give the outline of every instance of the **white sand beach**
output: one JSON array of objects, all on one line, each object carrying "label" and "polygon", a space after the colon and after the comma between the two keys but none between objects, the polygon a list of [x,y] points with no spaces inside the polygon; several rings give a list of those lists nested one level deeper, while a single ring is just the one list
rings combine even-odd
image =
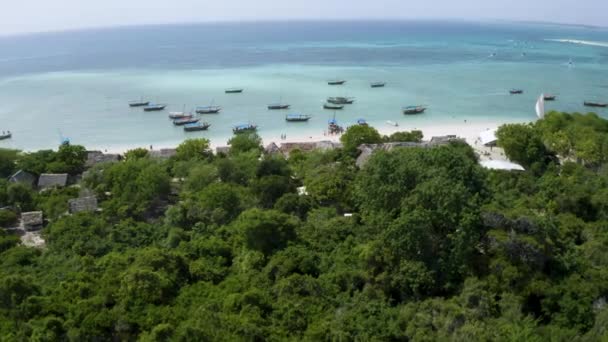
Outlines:
[{"label": "white sand beach", "polygon": [[[502,160],[506,159],[503,154],[501,149],[487,147],[482,145],[478,142],[479,134],[484,131],[496,128],[503,124],[511,122],[481,121],[465,121],[458,123],[429,124],[414,126],[401,125],[397,127],[385,123],[382,125],[373,125],[382,135],[390,135],[396,132],[403,131],[421,130],[424,136],[424,140],[429,140],[435,136],[455,135],[466,140],[479,154],[481,160]],[[266,134],[262,131],[257,133],[261,136],[264,145],[274,142],[279,145],[283,143],[305,142],[328,141],[338,142],[340,139],[340,135],[328,135],[323,132],[303,132],[292,134],[286,132],[286,139],[281,140],[281,133],[274,133]],[[134,145],[132,146],[104,146],[88,147],[88,149],[102,151],[106,153],[113,153],[122,154],[129,150],[136,148],[144,148],[149,149],[151,145]],[[181,142],[174,142],[172,143],[166,143],[152,144],[152,149],[157,150],[174,148]],[[220,139],[211,139],[210,143],[212,149],[226,145],[230,135]]]}]

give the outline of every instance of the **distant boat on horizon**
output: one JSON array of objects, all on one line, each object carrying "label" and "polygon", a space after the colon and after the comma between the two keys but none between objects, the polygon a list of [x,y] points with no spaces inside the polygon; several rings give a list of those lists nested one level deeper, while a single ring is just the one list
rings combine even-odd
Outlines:
[{"label": "distant boat on horizon", "polygon": [[231,94],[242,93],[244,89],[240,88],[228,88],[230,89],[226,89],[225,92],[227,94]]},{"label": "distant boat on horizon", "polygon": [[189,124],[193,124],[199,122],[199,119],[193,118],[186,118],[184,119],[178,119],[173,121],[173,124],[176,126],[181,126]]},{"label": "distant boat on horizon", "polygon": [[378,88],[385,87],[386,83],[387,82],[373,82],[370,84],[371,88]]},{"label": "distant boat on horizon", "polygon": [[257,125],[253,123],[249,123],[245,124],[240,124],[233,127],[233,134],[248,133],[257,131]]},{"label": "distant boat on horizon", "polygon": [[280,110],[289,109],[290,107],[290,105],[288,104],[280,103],[276,103],[274,104],[270,104],[266,107],[270,110]]},{"label": "distant boat on horizon", "polygon": [[327,100],[328,103],[342,105],[346,104],[350,104],[354,103],[355,99],[356,98],[350,97],[329,97]]},{"label": "distant boat on horizon", "polygon": [[346,80],[337,79],[335,80],[330,80],[328,81],[328,85],[342,85],[346,83]]},{"label": "distant boat on horizon", "polygon": [[195,112],[198,114],[215,114],[219,113],[222,109],[220,106],[216,106],[210,105],[212,106],[200,106],[196,108]]},{"label": "distant boat on horizon", "polygon": [[584,104],[584,106],[591,107],[596,107],[603,108],[608,107],[608,103],[595,102],[591,101],[585,101]]},{"label": "distant boat on horizon", "polygon": [[0,134],[0,140],[4,140],[9,139],[12,137],[12,133],[9,131],[5,131],[7,132],[2,132],[2,134]]},{"label": "distant boat on horizon", "polygon": [[512,95],[519,94],[523,94],[524,91],[521,89],[512,89],[508,92]]},{"label": "distant boat on horizon", "polygon": [[548,94],[544,94],[546,95],[543,95],[545,101],[555,101],[556,99],[556,95]]},{"label": "distant boat on horizon", "polygon": [[198,123],[192,123],[184,125],[184,131],[187,132],[201,131],[206,130],[211,126],[210,124],[206,122],[200,123],[196,122]]},{"label": "distant boat on horizon", "polygon": [[344,105],[335,104],[329,103],[325,103],[323,106],[324,109],[333,110],[340,110],[344,109]]},{"label": "distant boat on horizon", "polygon": [[305,122],[311,119],[312,117],[311,115],[297,114],[288,114],[285,119],[286,119],[287,122]]},{"label": "distant boat on horizon", "polygon": [[193,115],[188,113],[182,112],[170,112],[169,114],[169,118],[172,119],[179,119],[192,118],[193,116]]},{"label": "distant boat on horizon", "polygon": [[143,97],[139,100],[135,100],[129,101],[129,107],[140,107],[147,106],[151,103],[149,102],[151,101],[143,100]]},{"label": "distant boat on horizon", "polygon": [[156,111],[161,111],[165,109],[167,105],[165,104],[149,104],[145,106],[144,105],[143,109],[145,112]]},{"label": "distant boat on horizon", "polygon": [[427,108],[425,106],[419,105],[417,106],[407,106],[402,109],[403,110],[403,114],[420,114],[425,112]]}]

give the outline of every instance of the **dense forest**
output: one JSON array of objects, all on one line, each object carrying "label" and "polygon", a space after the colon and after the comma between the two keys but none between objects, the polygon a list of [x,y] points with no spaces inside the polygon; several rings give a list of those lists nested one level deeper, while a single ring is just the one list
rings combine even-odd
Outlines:
[{"label": "dense forest", "polygon": [[[287,158],[280,154],[264,154],[258,135],[234,135],[227,154],[212,154],[207,139],[185,140],[170,159],[153,158],[145,148],[129,151],[120,162],[101,164],[88,170],[77,185],[43,191],[5,180],[16,171],[82,174],[86,157],[85,147],[64,144],[56,151],[22,152],[0,149],[0,226],[13,227],[21,211],[42,210],[48,222],[42,230],[45,248],[25,247],[16,236],[0,231],[0,338],[4,341],[242,341],[606,341],[608,337],[608,174],[608,122],[594,114],[551,113],[535,123],[504,125],[498,130],[498,142],[509,158],[527,168],[523,173],[482,169],[473,148],[460,141],[433,148],[399,148],[377,151],[360,170],[355,163],[358,144],[422,139],[420,132],[403,132],[386,138],[371,127],[353,126],[342,137],[343,149],[310,152],[292,151]],[[69,215],[67,201],[85,190],[98,197],[100,211]]]}]

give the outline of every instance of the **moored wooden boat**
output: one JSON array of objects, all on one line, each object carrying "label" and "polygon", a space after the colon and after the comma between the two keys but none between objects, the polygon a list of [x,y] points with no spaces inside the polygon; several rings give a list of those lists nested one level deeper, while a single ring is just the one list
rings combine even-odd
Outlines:
[{"label": "moored wooden boat", "polygon": [[351,97],[329,97],[327,100],[328,103],[335,104],[343,105],[346,104],[350,104],[354,103],[355,99]]},{"label": "moored wooden boat", "polygon": [[335,80],[330,80],[328,81],[328,85],[342,85],[346,83],[346,80],[337,79]]},{"label": "moored wooden boat", "polygon": [[144,105],[143,110],[147,112],[154,111],[161,111],[165,109],[167,105],[163,104],[149,104],[145,106]]},{"label": "moored wooden boat", "polygon": [[373,82],[370,84],[371,88],[376,88],[385,87],[386,83],[387,82]]},{"label": "moored wooden boat", "polygon": [[197,107],[195,111],[198,114],[216,114],[220,112],[222,108],[219,106],[200,106],[202,107]]},{"label": "moored wooden boat", "polygon": [[173,121],[173,124],[177,126],[182,126],[199,122],[199,119],[191,118],[186,118],[184,119],[178,119]]},{"label": "moored wooden boat", "polygon": [[192,123],[184,125],[184,131],[187,132],[202,131],[206,130],[211,126],[209,123],[205,122],[201,123],[197,122],[198,123]]},{"label": "moored wooden boat", "polygon": [[547,101],[555,101],[556,99],[556,95],[546,94],[544,95],[543,96],[544,100]]},{"label": "moored wooden boat", "polygon": [[9,131],[5,132],[2,132],[2,134],[0,134],[0,140],[4,140],[9,139],[12,137],[12,133]]},{"label": "moored wooden boat", "polygon": [[406,114],[420,114],[426,111],[427,108],[423,106],[419,105],[417,106],[408,106],[403,108],[403,113]]},{"label": "moored wooden boat", "polygon": [[288,114],[285,119],[289,122],[305,122],[309,120],[312,116],[303,114]]},{"label": "moored wooden boat", "polygon": [[129,106],[132,107],[139,107],[148,106],[150,103],[150,101],[145,100],[144,101],[142,97],[140,100],[135,100],[129,101]]},{"label": "moored wooden boat", "polygon": [[276,103],[274,104],[270,104],[266,107],[270,110],[280,110],[289,109],[290,107],[290,105],[288,104],[280,103]]},{"label": "moored wooden boat", "polygon": [[233,127],[233,134],[248,133],[257,131],[257,125],[256,125],[252,123],[248,123],[246,124],[240,124]]},{"label": "moored wooden boat", "polygon": [[512,89],[508,92],[513,95],[516,94],[523,94],[523,90],[519,89]]},{"label": "moored wooden boat", "polygon": [[344,105],[341,105],[329,103],[325,103],[323,106],[324,109],[335,110],[342,110],[344,107]]},{"label": "moored wooden boat", "polygon": [[182,112],[170,112],[169,115],[169,119],[175,120],[176,119],[181,119],[192,118],[193,116],[193,115],[188,113]]},{"label": "moored wooden boat", "polygon": [[228,88],[230,89],[226,89],[225,92],[227,94],[231,94],[242,93],[243,91],[243,89],[241,88]]},{"label": "moored wooden boat", "polygon": [[588,101],[585,101],[584,104],[584,106],[591,107],[598,107],[603,108],[608,107],[608,103],[604,103]]}]

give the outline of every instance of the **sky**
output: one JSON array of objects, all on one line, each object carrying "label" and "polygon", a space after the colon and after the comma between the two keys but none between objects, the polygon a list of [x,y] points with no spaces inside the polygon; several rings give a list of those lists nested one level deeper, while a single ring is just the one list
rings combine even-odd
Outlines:
[{"label": "sky", "polygon": [[88,28],[133,25],[195,22],[309,19],[439,19],[540,21],[603,26],[608,26],[608,0],[410,0],[141,0],[2,0],[3,4],[0,14],[0,35]]}]

